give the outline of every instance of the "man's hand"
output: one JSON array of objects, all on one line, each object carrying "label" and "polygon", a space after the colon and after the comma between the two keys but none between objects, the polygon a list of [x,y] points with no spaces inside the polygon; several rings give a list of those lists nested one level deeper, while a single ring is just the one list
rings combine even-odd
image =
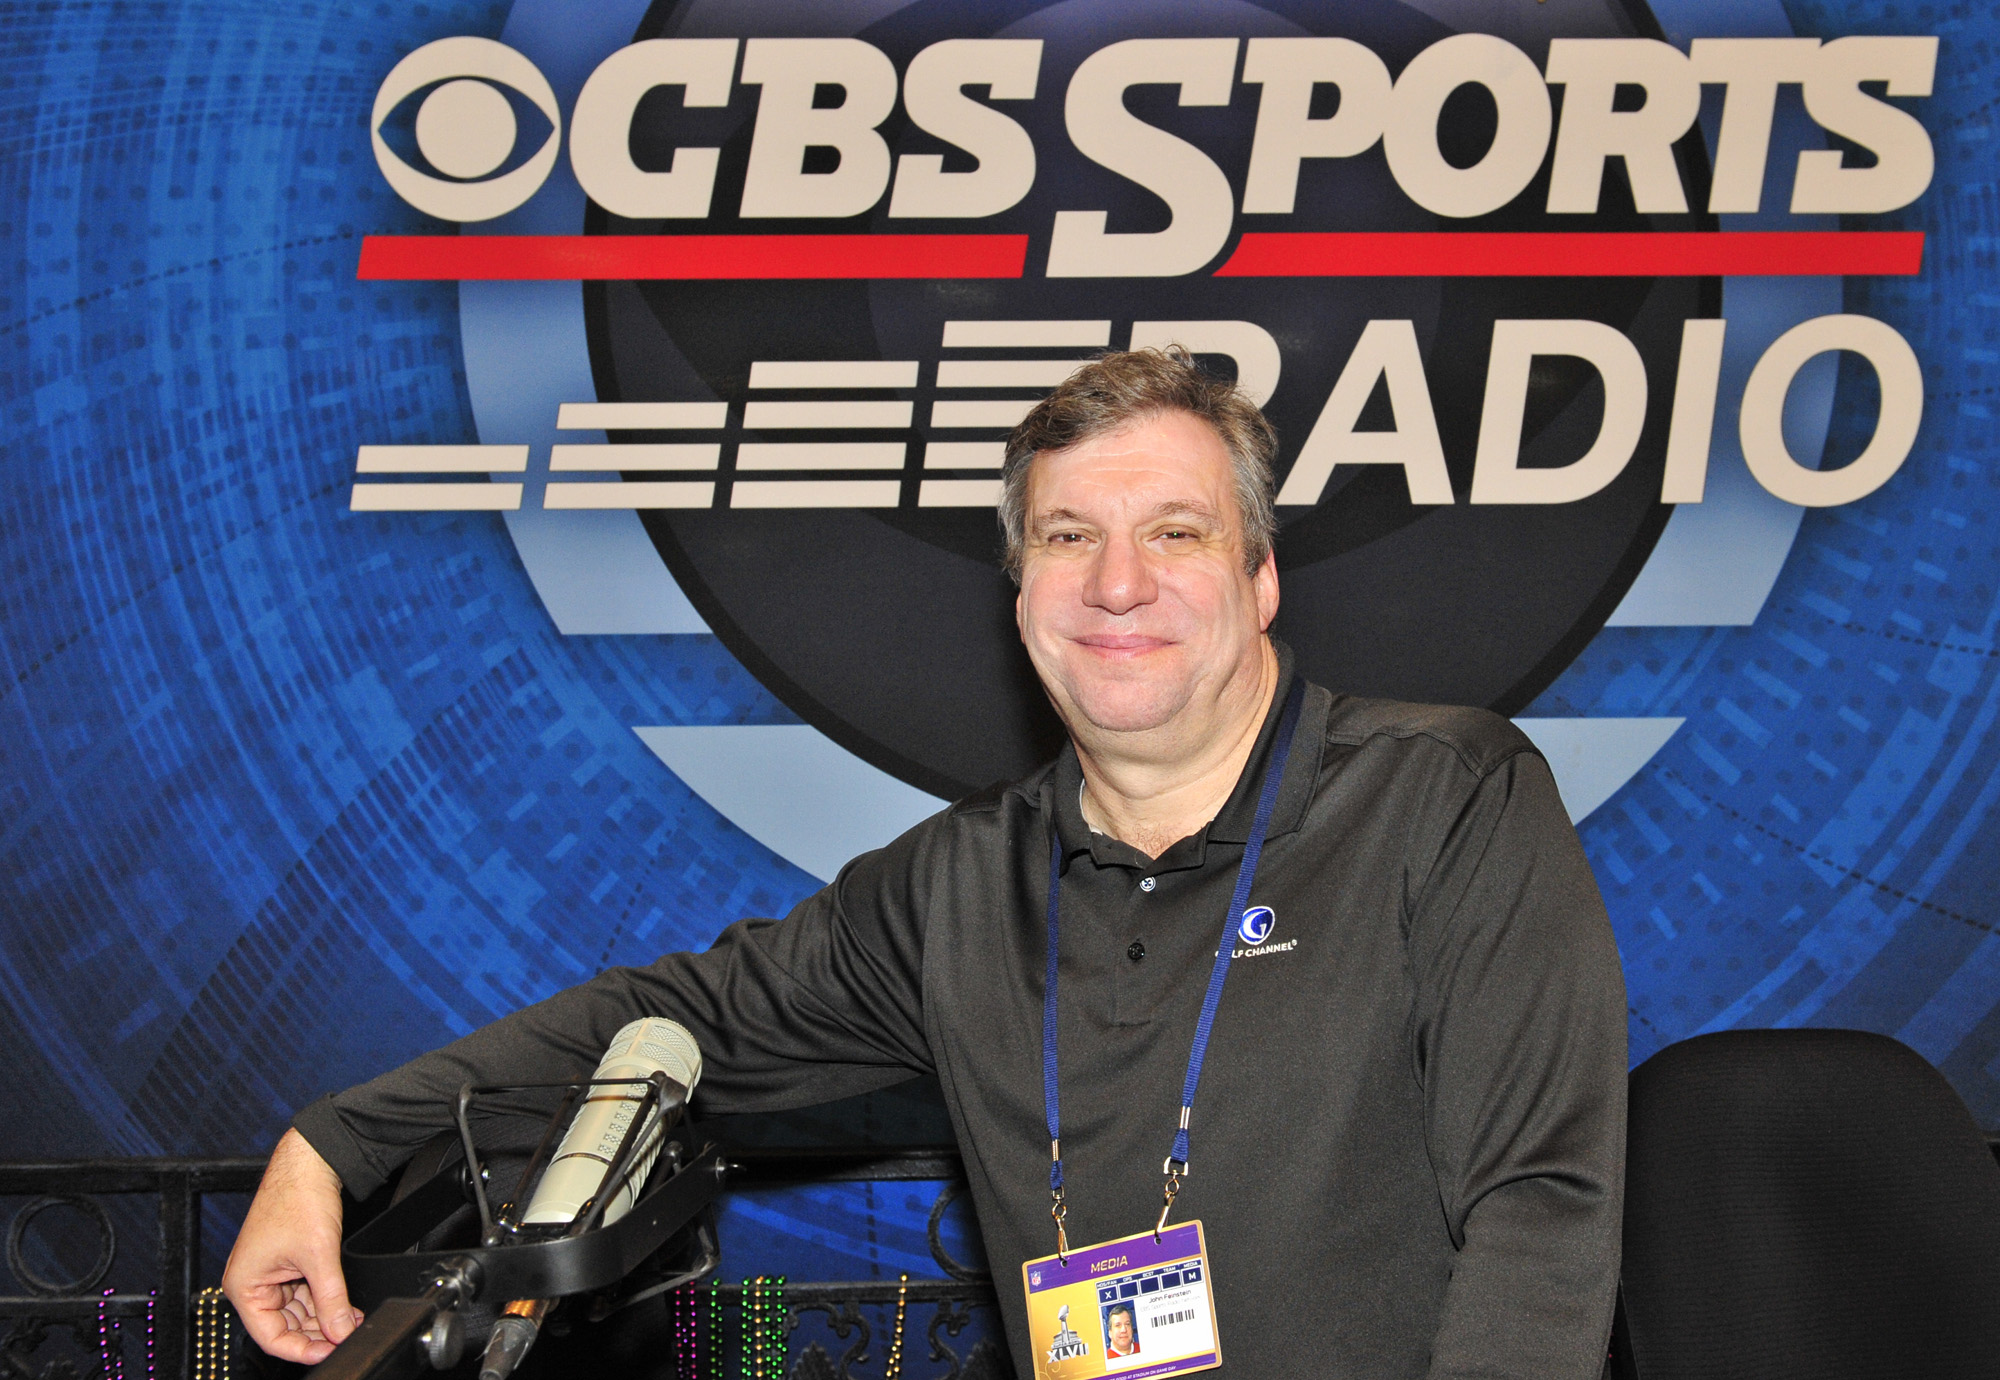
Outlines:
[{"label": "man's hand", "polygon": [[285,1360],[311,1364],[323,1359],[360,1324],[361,1314],[350,1306],[340,1265],[342,1215],[339,1177],[296,1130],[288,1130],[278,1143],[231,1252],[221,1285],[252,1340],[267,1353]]}]

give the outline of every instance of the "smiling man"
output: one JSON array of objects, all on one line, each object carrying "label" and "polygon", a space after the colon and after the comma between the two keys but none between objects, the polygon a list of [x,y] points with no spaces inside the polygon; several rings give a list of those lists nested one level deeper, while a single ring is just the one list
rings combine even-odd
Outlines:
[{"label": "smiling man", "polygon": [[[1231,455],[1213,424],[1192,413],[1173,409],[1105,431],[1086,424],[1123,415],[1123,408],[1077,407],[1071,418],[1052,400],[1016,440],[1023,456],[1006,482],[1001,508],[1011,566],[1021,584],[1016,613],[1022,636],[1047,693],[1071,734],[1085,778],[1084,814],[1090,826],[1155,856],[1207,823],[1237,781],[1280,678],[1278,655],[1266,632],[1278,608],[1278,586],[1270,549],[1270,499],[1257,494],[1247,510],[1236,492]],[[1187,365],[1138,353],[1129,368],[1165,369],[1165,382]],[[1039,446],[1046,430],[1058,444]],[[1085,434],[1060,444],[1068,431]]]},{"label": "smiling man", "polygon": [[1141,1354],[1136,1335],[1135,1308],[1129,1304],[1119,1304],[1110,1309],[1106,1316],[1106,1354],[1111,1357],[1127,1357]]},{"label": "smiling man", "polygon": [[[1149,1359],[1252,1376],[1595,1378],[1602,1367],[1618,1268],[1625,1083],[1623,983],[1602,904],[1543,761],[1516,729],[1488,713],[1355,699],[1302,683],[1269,630],[1278,608],[1269,427],[1247,399],[1176,351],[1111,354],[1076,371],[1010,437],[1000,513],[1021,635],[1071,743],[1029,779],[977,793],[854,863],[786,918],[739,921],[710,950],[609,972],[302,1113],[279,1147],[233,1252],[224,1284],[254,1338],[277,1355],[317,1360],[354,1325],[338,1269],[339,1186],[366,1196],[439,1127],[460,1084],[550,1080],[586,1074],[619,1026],[638,1015],[668,1015],[693,1031],[707,1060],[700,1101],[709,1113],[779,1111],[937,1073],[958,1137],[1017,1366],[1046,1376],[1057,1361],[1023,1294],[1069,1267],[1119,1269],[1102,1287],[1140,1300]],[[1150,1271],[1134,1264],[1160,1225],[1198,1220],[1202,1239]]]}]

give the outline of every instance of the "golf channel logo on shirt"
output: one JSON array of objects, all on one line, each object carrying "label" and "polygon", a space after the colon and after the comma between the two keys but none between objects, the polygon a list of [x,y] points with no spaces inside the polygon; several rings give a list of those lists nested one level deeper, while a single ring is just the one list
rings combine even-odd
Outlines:
[{"label": "golf channel logo on shirt", "polygon": [[[442,38],[390,63],[375,100],[369,139],[387,185],[449,232],[365,237],[362,279],[457,281],[480,445],[414,445],[362,437],[350,507],[366,512],[498,509],[563,631],[646,630],[599,614],[643,577],[676,583],[709,629],[792,711],[871,765],[945,800],[1034,769],[1062,739],[1015,633],[993,514],[1005,437],[1036,400],[1099,350],[1180,344],[1244,387],[1277,426],[1283,635],[1307,677],[1358,693],[1521,711],[1611,622],[1744,623],[1753,619],[1797,527],[1719,522],[1662,542],[1678,505],[1846,505],[1892,481],[1918,435],[1925,381],[1912,347],[1891,325],[1841,309],[1841,276],[1917,273],[1924,236],[1869,223],[1924,197],[1935,162],[1923,118],[1938,55],[1934,35],[1796,37],[1776,5],[1531,6],[1193,3],[1166,11],[1109,0],[950,7],[858,3],[646,6],[627,42],[562,18],[553,0],[516,0],[504,38]],[[1821,465],[1836,360],[1844,351],[1875,379],[1881,405],[1859,455]],[[566,109],[546,73],[587,73]],[[1755,569],[1731,588],[1686,572]]]},{"label": "golf channel logo on shirt", "polygon": [[1273,909],[1267,906],[1254,906],[1245,910],[1237,929],[1237,937],[1243,946],[1232,949],[1232,958],[1248,958],[1277,953],[1289,953],[1297,948],[1299,941],[1295,938],[1281,942],[1271,942],[1276,926],[1276,918]]}]

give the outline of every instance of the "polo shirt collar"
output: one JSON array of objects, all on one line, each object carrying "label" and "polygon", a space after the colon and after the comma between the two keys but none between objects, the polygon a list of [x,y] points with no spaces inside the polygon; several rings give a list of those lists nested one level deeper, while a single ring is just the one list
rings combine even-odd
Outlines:
[{"label": "polo shirt collar", "polygon": [[[1203,866],[1208,841],[1240,845],[1247,843],[1282,710],[1296,672],[1294,653],[1281,639],[1271,639],[1279,661],[1278,683],[1255,745],[1228,800],[1207,827],[1175,843],[1158,858],[1148,858],[1141,851],[1110,836],[1092,831],[1082,817],[1080,799],[1083,777],[1074,744],[1066,742],[1048,777],[1047,807],[1052,807],[1065,865],[1087,851],[1098,865],[1125,866],[1160,872]],[[1270,826],[1270,838],[1296,831],[1303,821],[1317,778],[1331,696],[1309,684]]]}]

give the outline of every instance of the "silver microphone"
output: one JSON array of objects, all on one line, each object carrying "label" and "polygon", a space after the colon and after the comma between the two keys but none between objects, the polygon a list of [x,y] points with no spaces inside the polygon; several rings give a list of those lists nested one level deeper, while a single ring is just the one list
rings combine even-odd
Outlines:
[{"label": "silver microphone", "polygon": [[[647,1089],[640,1082],[590,1088],[539,1183],[522,1218],[523,1226],[569,1223],[602,1188],[613,1158],[638,1112]],[[593,1075],[593,1080],[646,1079],[658,1071],[692,1092],[702,1074],[701,1052],[687,1029],[666,1018],[645,1018],[628,1023],[617,1033]],[[601,1223],[607,1227],[632,1209],[663,1143],[665,1128],[656,1105],[639,1137],[631,1171],[605,1207]]]},{"label": "silver microphone", "polygon": [[[643,1082],[590,1087],[521,1217],[522,1226],[559,1226],[573,1222],[587,1203],[603,1191],[609,1169],[647,1094]],[[626,1024],[614,1038],[593,1075],[593,1080],[643,1079],[660,1072],[692,1093],[702,1074],[702,1053],[689,1031],[666,1018],[645,1018]],[[478,1380],[507,1380],[533,1344],[553,1300],[532,1299],[509,1302],[493,1328],[484,1355]],[[629,1173],[605,1204],[600,1224],[607,1227],[632,1210],[665,1140],[667,1124],[657,1103],[639,1131]]]}]

